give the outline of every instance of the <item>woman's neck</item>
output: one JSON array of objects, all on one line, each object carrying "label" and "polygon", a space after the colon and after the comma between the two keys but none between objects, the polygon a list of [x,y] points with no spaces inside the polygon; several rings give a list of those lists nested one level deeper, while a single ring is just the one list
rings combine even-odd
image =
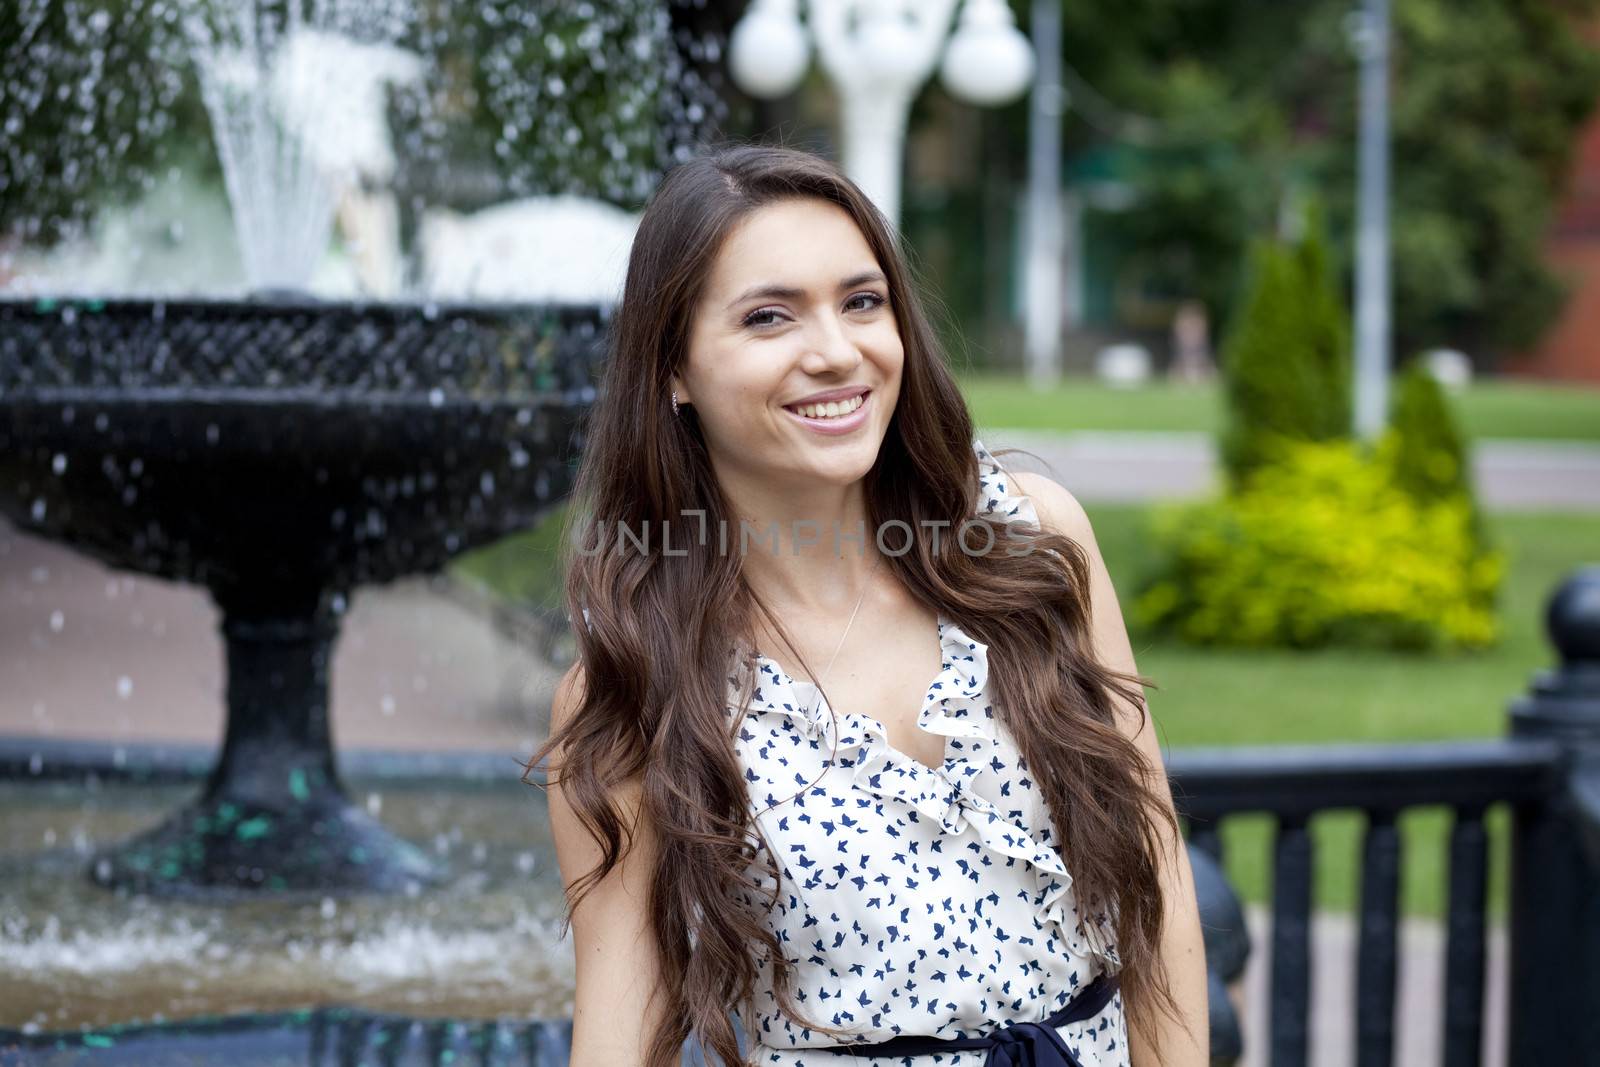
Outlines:
[{"label": "woman's neck", "polygon": [[[869,573],[882,555],[868,520],[863,481],[858,480],[847,485],[813,484],[801,489],[766,481],[747,481],[732,472],[722,481],[730,509],[725,551],[738,557],[748,584],[775,613],[824,619],[851,610]],[[891,548],[901,543],[891,533],[886,538]]]}]

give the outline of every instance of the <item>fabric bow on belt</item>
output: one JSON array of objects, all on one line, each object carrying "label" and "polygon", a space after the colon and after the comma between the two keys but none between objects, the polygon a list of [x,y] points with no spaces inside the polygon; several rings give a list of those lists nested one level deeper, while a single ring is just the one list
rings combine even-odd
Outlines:
[{"label": "fabric bow on belt", "polygon": [[992,1047],[985,1061],[985,1067],[1082,1067],[1080,1060],[1074,1055],[1056,1029],[1041,1023],[1028,1022],[1006,1026],[993,1034],[988,1040]]},{"label": "fabric bow on belt", "polygon": [[846,1044],[805,1051],[831,1052],[856,1058],[921,1055],[987,1049],[985,1067],[1084,1067],[1057,1031],[1060,1027],[1096,1016],[1108,1005],[1120,986],[1117,976],[1102,974],[1076,994],[1066,1006],[1042,1021],[1011,1023],[981,1037],[946,1039],[908,1035],[873,1044]]}]

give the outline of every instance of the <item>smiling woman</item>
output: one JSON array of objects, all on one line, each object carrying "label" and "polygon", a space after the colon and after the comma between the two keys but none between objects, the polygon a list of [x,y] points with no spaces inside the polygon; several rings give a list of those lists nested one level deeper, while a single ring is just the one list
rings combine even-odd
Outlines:
[{"label": "smiling woman", "polygon": [[[578,628],[579,660],[557,691],[550,738],[528,765],[546,764],[552,821],[578,961],[572,1064],[669,1067],[691,1034],[723,1062],[815,1067],[844,1059],[884,1067],[976,1067],[1021,1054],[1042,1067],[1195,1067],[1206,1060],[1204,967],[1189,869],[1120,614],[1082,511],[1054,482],[1015,479],[973,437],[972,419],[940,354],[885,219],[832,164],[790,149],[734,148],[699,157],[668,175],[641,219],[577,481],[567,540],[567,604]],[[579,528],[595,522],[644,531],[643,540],[599,542]],[[769,551],[747,551],[749,527],[765,530]]]},{"label": "smiling woman", "polygon": [[[790,480],[804,493],[821,481],[838,484],[845,472],[869,469],[894,412],[905,354],[889,292],[889,281],[853,217],[836,204],[807,196],[778,201],[742,219],[725,239],[696,306],[686,361],[671,380],[680,402],[695,405],[719,481]],[[765,397],[767,404],[749,404],[752,396]]]}]

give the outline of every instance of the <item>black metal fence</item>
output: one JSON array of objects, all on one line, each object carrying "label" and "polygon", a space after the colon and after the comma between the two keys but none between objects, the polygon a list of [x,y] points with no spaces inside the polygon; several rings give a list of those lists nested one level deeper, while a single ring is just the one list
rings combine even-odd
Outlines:
[{"label": "black metal fence", "polygon": [[[1589,568],[1569,578],[1550,601],[1546,622],[1561,665],[1536,677],[1531,693],[1512,704],[1507,738],[1478,742],[1253,747],[1174,751],[1167,767],[1193,850],[1224,861],[1220,823],[1236,815],[1265,813],[1275,820],[1271,889],[1269,1067],[1300,1067],[1308,1062],[1311,916],[1314,852],[1309,821],[1322,812],[1351,809],[1364,813],[1354,1007],[1357,1067],[1385,1067],[1394,1062],[1401,852],[1398,818],[1411,808],[1446,806],[1454,815],[1448,843],[1448,894],[1442,1047],[1444,1067],[1476,1067],[1483,1062],[1489,856],[1486,814],[1498,804],[1511,813],[1509,1065],[1600,1066],[1600,568]],[[1203,920],[1211,924],[1217,905],[1202,896]]]}]

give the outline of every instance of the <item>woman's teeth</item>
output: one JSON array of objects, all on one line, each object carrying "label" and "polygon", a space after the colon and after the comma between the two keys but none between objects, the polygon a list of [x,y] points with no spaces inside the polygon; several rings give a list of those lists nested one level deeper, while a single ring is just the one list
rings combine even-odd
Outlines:
[{"label": "woman's teeth", "polygon": [[866,394],[860,394],[848,400],[842,401],[817,404],[797,405],[790,409],[803,416],[814,418],[829,418],[847,415],[860,407],[864,400]]}]

